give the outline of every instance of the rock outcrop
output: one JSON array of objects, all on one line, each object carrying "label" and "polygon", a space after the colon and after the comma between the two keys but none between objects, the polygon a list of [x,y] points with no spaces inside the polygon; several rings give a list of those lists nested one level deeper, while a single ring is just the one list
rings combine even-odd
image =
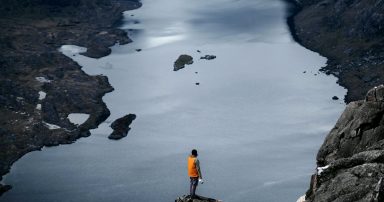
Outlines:
[{"label": "rock outcrop", "polygon": [[188,65],[193,64],[193,57],[189,55],[183,54],[184,55],[180,55],[176,61],[174,63],[174,69],[172,70],[177,71],[185,67],[185,65]]},{"label": "rock outcrop", "polygon": [[317,155],[317,171],[312,177],[310,187],[306,195],[306,202],[329,202],[333,201],[348,202],[360,201],[375,202],[384,201],[384,185],[383,181],[384,173],[384,85],[371,89],[367,94],[365,100],[356,101],[349,103],[334,127],[327,136]]},{"label": "rock outcrop", "polygon": [[196,196],[196,198],[192,199],[191,200],[190,195],[185,195],[181,197],[179,197],[174,201],[177,202],[222,202],[219,200],[214,199],[201,196]]},{"label": "rock outcrop", "polygon": [[129,114],[125,116],[115,120],[111,125],[111,127],[113,130],[113,131],[108,137],[109,139],[118,140],[127,136],[128,133],[131,128],[129,127],[133,121],[134,120],[136,119],[136,115],[134,114]]},{"label": "rock outcrop", "polygon": [[339,78],[338,83],[349,90],[344,101],[349,102],[363,99],[366,92],[373,87],[384,83],[384,1],[380,0],[296,0],[291,1],[299,4],[302,9],[289,22],[294,37],[304,46],[321,54],[328,58],[327,66],[321,69],[323,72],[334,75]]},{"label": "rock outcrop", "polygon": [[9,185],[4,185],[0,184],[0,196],[4,193],[11,189],[12,187]]}]

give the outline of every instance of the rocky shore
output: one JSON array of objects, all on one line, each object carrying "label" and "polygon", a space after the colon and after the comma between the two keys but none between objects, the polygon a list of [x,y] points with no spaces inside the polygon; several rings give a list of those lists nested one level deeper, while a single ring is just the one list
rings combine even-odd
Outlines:
[{"label": "rocky shore", "polygon": [[287,19],[295,39],[304,46],[328,58],[327,66],[322,68],[323,72],[337,76],[339,84],[348,90],[345,100],[347,103],[358,100],[363,99],[365,94],[370,88],[384,83],[384,1],[380,0],[375,1],[367,0],[356,1],[352,0],[291,0],[296,6],[294,15]]},{"label": "rocky shore", "polygon": [[[111,51],[109,47],[116,43],[125,44],[131,42],[125,32],[114,27],[121,20],[123,11],[137,8],[142,5],[136,0],[121,0],[117,1],[103,0],[33,0],[29,1],[17,0],[2,0],[0,6],[0,67],[1,71],[0,78],[0,137],[0,179],[7,173],[14,162],[28,152],[40,149],[44,146],[52,146],[71,143],[81,137],[90,136],[89,130],[95,128],[109,116],[109,111],[102,99],[105,94],[113,90],[105,76],[90,76],[84,73],[79,65],[58,51],[60,45],[69,44],[87,47],[86,56],[98,58],[108,55]],[[72,113],[82,113],[90,115],[84,124],[78,125],[71,123],[68,117]],[[0,185],[0,195],[9,189],[9,186]]]}]

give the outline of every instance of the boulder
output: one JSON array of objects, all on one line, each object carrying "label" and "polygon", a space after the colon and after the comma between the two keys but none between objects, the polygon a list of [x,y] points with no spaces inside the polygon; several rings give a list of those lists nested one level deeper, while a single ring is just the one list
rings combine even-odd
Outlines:
[{"label": "boulder", "polygon": [[373,89],[369,90],[365,98],[366,101],[381,102],[383,102],[384,100],[384,85],[379,85],[381,86],[374,87]]},{"label": "boulder", "polygon": [[92,44],[87,48],[87,52],[83,53],[81,53],[82,55],[93,58],[100,58],[109,55],[111,53],[111,49],[109,47],[101,45],[96,44]]},{"label": "boulder", "polygon": [[185,67],[185,65],[188,65],[193,64],[193,57],[189,55],[183,54],[184,55],[180,55],[176,61],[174,63],[174,71],[177,71]]},{"label": "boulder", "polygon": [[134,114],[129,114],[125,116],[115,120],[111,125],[111,127],[113,130],[113,131],[108,137],[109,139],[118,140],[122,138],[127,136],[128,133],[131,128],[129,127],[132,122],[136,119],[136,115]]},{"label": "boulder", "polygon": [[177,202],[221,202],[221,200],[214,199],[201,196],[196,195],[194,199],[191,199],[190,195],[186,195],[179,197],[174,201]]}]

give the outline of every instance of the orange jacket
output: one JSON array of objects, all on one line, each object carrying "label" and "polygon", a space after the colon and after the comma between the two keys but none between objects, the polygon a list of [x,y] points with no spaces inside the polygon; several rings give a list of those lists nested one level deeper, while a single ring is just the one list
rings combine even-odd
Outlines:
[{"label": "orange jacket", "polygon": [[191,177],[199,177],[199,173],[198,168],[196,164],[196,159],[197,161],[196,157],[195,157],[191,155],[191,156],[188,157],[188,175]]}]

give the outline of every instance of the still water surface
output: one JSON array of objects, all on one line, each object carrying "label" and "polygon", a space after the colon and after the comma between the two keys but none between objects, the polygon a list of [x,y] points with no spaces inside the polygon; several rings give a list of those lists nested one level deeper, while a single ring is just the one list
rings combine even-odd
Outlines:
[{"label": "still water surface", "polygon": [[[317,70],[326,64],[326,59],[302,47],[293,41],[285,22],[287,4],[279,0],[169,0],[143,0],[143,7],[137,10],[126,12],[122,28],[127,29],[134,42],[124,46],[115,46],[111,55],[101,59],[92,59],[79,55],[66,54],[83,66],[84,71],[91,75],[102,74],[107,76],[115,91],[106,95],[104,99],[112,113],[108,120],[92,132],[92,137],[81,139],[73,144],[50,148],[45,148],[41,151],[29,153],[16,163],[4,181],[15,186],[0,201],[128,201],[132,202],[173,201],[177,196],[188,193],[188,179],[186,171],[186,158],[192,148],[198,149],[204,177],[206,182],[198,187],[198,193],[231,202],[269,202],[294,201],[308,189],[310,174],[314,172],[315,155],[326,134],[334,124],[344,107],[340,101],[331,101],[332,96],[344,97],[345,90],[338,86],[334,77],[318,74]],[[113,120],[129,113],[135,113],[137,117],[128,136],[120,141],[111,141],[106,138],[111,131],[109,125]],[[177,72],[173,72],[173,63],[180,54],[188,54],[194,57],[194,63]],[[208,61],[198,59],[207,53],[218,56],[215,60]],[[143,49],[139,53],[134,49]]]}]

